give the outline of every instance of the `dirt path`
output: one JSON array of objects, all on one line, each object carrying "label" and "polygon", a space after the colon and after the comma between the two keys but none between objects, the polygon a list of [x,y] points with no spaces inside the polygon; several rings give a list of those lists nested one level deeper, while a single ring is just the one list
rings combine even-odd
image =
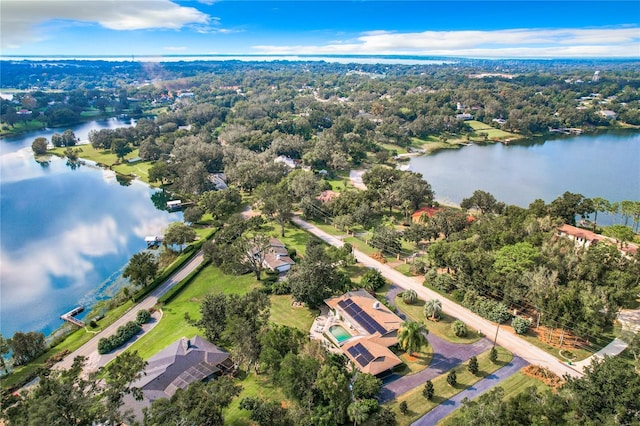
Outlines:
[{"label": "dirt path", "polygon": [[[487,336],[496,336],[496,325],[448,299],[443,298],[435,292],[427,288],[412,278],[408,277],[389,267],[376,261],[358,250],[353,250],[358,262],[365,266],[378,269],[382,275],[396,285],[404,289],[414,289],[422,300],[438,298],[442,301],[443,312],[465,322],[469,327],[474,328]],[[497,343],[513,353],[521,357],[531,364],[542,366],[560,376],[567,375],[574,377],[583,376],[582,372],[560,361],[555,357],[503,328],[501,328],[497,337]],[[338,247],[342,246],[343,242],[298,217],[294,217],[293,222],[302,228],[319,237],[328,243]]]}]

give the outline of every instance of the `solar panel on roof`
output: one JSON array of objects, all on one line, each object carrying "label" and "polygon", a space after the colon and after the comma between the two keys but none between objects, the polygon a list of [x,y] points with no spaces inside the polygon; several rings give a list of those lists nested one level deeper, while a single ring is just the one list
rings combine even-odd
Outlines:
[{"label": "solar panel on roof", "polygon": [[349,348],[348,349],[348,353],[354,357],[355,358],[357,357],[358,353],[357,349],[355,347],[351,347]]},{"label": "solar panel on roof", "polygon": [[345,300],[342,300],[338,302],[338,306],[339,306],[344,309],[345,308],[347,304]]}]

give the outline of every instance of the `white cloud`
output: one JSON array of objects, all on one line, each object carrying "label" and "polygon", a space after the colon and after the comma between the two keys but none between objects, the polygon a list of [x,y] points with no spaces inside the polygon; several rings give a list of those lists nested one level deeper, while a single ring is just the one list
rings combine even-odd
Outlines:
[{"label": "white cloud", "polygon": [[264,45],[254,46],[255,50],[271,54],[412,54],[443,56],[498,57],[581,57],[588,56],[611,57],[640,57],[640,28],[634,27],[573,29],[514,29],[487,31],[428,31],[417,33],[402,33],[383,31],[371,31],[361,34],[357,39],[312,46],[304,45],[281,46],[275,45]]},{"label": "white cloud", "polygon": [[47,37],[41,25],[55,21],[69,21],[87,23],[96,23],[111,30],[136,30],[157,28],[166,29],[179,29],[188,25],[208,25],[211,17],[192,7],[184,7],[167,0],[28,0],[3,0],[0,9],[2,48],[15,48],[30,42],[41,40]]},{"label": "white cloud", "polygon": [[[17,253],[10,255],[4,251],[0,252],[0,257],[2,264],[0,275],[2,286],[2,297],[9,301],[19,301],[22,307],[33,301],[39,300],[51,290],[52,284],[51,277],[64,277],[70,279],[76,285],[84,285],[84,280],[87,274],[94,268],[88,257],[98,257],[116,253],[123,248],[126,242],[124,237],[119,234],[117,225],[114,219],[109,217],[93,224],[82,224],[50,240],[40,240],[36,243],[26,246]],[[29,285],[16,285],[20,283]]]}]

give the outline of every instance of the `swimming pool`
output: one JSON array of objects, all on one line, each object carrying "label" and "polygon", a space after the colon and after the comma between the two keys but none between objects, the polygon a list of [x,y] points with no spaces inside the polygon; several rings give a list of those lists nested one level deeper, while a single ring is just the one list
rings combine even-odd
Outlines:
[{"label": "swimming pool", "polygon": [[346,330],[346,329],[339,325],[334,325],[329,328],[330,333],[334,336],[339,344],[352,337]]}]

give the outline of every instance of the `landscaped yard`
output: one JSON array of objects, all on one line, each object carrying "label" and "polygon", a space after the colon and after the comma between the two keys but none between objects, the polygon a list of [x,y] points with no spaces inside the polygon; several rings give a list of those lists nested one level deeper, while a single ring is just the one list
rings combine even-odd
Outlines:
[{"label": "landscaped yard", "polygon": [[209,265],[201,271],[193,280],[179,295],[163,308],[163,316],[159,324],[133,344],[129,350],[137,350],[142,357],[147,359],[165,347],[182,337],[191,337],[201,332],[196,327],[189,325],[185,317],[186,312],[194,320],[200,319],[200,304],[207,294],[217,292],[242,294],[260,286],[255,280],[254,274],[247,274],[240,276],[225,275],[219,269]]},{"label": "landscaped yard", "polygon": [[420,300],[412,305],[407,305],[402,299],[399,295],[393,303],[413,321],[423,322],[430,332],[441,338],[454,343],[473,343],[477,341],[482,337],[469,325],[467,325],[468,329],[467,335],[463,337],[456,336],[452,331],[452,325],[455,320],[455,318],[441,312],[441,319],[436,321],[425,318],[423,313],[425,301]]},{"label": "landscaped yard", "polygon": [[[501,347],[497,347],[498,353],[498,362],[494,364],[488,359],[489,351],[487,351],[478,356],[479,371],[478,376],[472,375],[467,368],[468,362],[465,363],[455,368],[457,376],[457,385],[453,387],[447,384],[446,378],[448,372],[432,380],[435,390],[435,394],[431,401],[423,397],[422,393],[423,387],[418,387],[400,396],[386,405],[397,414],[398,425],[408,425],[415,421],[438,405],[504,366],[510,362],[512,358],[512,354]],[[401,413],[399,409],[399,404],[406,400],[409,410],[406,415]]]},{"label": "landscaped yard", "polygon": [[473,140],[482,140],[482,136],[478,134],[481,132],[488,134],[488,139],[492,140],[519,139],[523,136],[516,134],[512,133],[498,129],[484,123],[475,120],[471,120],[466,122],[474,131],[472,135]]},{"label": "landscaped yard", "polygon": [[[541,392],[550,388],[541,381],[527,375],[519,371],[503,381],[498,386],[504,390],[504,395],[503,399],[506,400],[511,398],[521,393],[528,388],[532,386],[536,387],[540,393]],[[456,410],[438,423],[441,426],[456,426],[460,424],[459,419],[459,410]]]}]

